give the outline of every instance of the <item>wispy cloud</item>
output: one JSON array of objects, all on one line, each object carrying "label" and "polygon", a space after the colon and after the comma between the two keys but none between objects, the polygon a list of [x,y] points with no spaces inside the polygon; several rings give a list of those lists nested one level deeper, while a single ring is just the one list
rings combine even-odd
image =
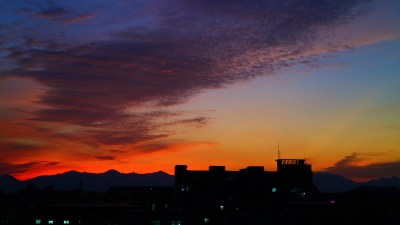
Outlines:
[{"label": "wispy cloud", "polygon": [[49,19],[57,19],[65,15],[69,14],[69,12],[65,9],[61,7],[48,7],[50,8],[43,9],[39,12],[36,15],[39,17]]},{"label": "wispy cloud", "polygon": [[111,156],[109,155],[107,156],[97,156],[95,157],[99,160],[115,160],[115,156]]},{"label": "wispy cloud", "polygon": [[364,160],[364,158],[360,158],[360,154],[355,152],[354,151],[351,155],[345,156],[345,157],[334,164],[334,167],[341,167],[352,166],[358,162],[360,162]]},{"label": "wispy cloud", "polygon": [[89,20],[93,19],[97,16],[96,15],[95,13],[89,13],[85,14],[76,16],[69,17],[62,20],[63,23],[68,24],[73,24],[78,23]]},{"label": "wispy cloud", "polygon": [[73,24],[78,23],[95,18],[96,14],[95,13],[91,13],[77,14],[76,12],[68,10],[66,8],[59,6],[54,6],[54,2],[52,5],[40,10],[40,11],[35,14],[36,17],[43,19],[51,20],[52,21],[67,24]]},{"label": "wispy cloud", "polygon": [[179,149],[189,148],[191,147],[208,145],[206,146],[213,146],[217,144],[213,142],[192,142],[176,140],[171,141],[165,140],[166,141],[161,140],[157,140],[155,141],[151,141],[146,143],[140,144],[133,146],[134,149],[139,152],[147,153],[151,153],[161,151],[176,151]]},{"label": "wispy cloud", "polygon": [[35,162],[31,162],[19,164],[12,164],[1,162],[0,163],[0,174],[7,175],[12,175],[22,173],[32,169],[36,167],[45,167],[54,166],[59,164],[59,162],[38,161],[33,161]]},{"label": "wispy cloud", "polygon": [[359,180],[364,180],[376,178],[391,177],[395,176],[400,177],[400,160],[388,162],[376,163],[364,165],[357,164],[377,154],[361,153],[357,153],[355,152],[350,155],[346,156],[341,160],[337,162],[332,166],[325,169],[325,171],[341,175],[352,179]]},{"label": "wispy cloud", "polygon": [[40,149],[47,147],[49,147],[51,144],[44,141],[32,139],[5,139],[1,140],[0,138],[0,148],[4,149],[8,149],[10,151],[20,151],[18,152]]},{"label": "wispy cloud", "polygon": [[112,152],[110,153],[117,154],[122,154],[128,152],[125,150],[121,150],[113,149],[108,151]]},{"label": "wispy cloud", "polygon": [[[207,115],[188,117],[185,113],[171,111],[172,107],[186,102],[192,97],[207,90],[221,88],[259,76],[271,76],[281,69],[297,63],[314,61],[307,58],[311,49],[320,41],[323,33],[332,29],[338,24],[346,23],[358,16],[358,11],[365,1],[352,0],[346,1],[266,1],[262,0],[250,1],[192,1],[166,0],[150,4],[140,1],[120,2],[114,7],[111,0],[112,10],[107,10],[106,1],[101,4],[82,3],[82,7],[73,7],[62,1],[49,1],[45,3],[27,3],[23,7],[33,9],[15,13],[16,21],[14,26],[10,23],[0,22],[0,27],[6,27],[0,35],[2,49],[0,56],[8,65],[0,65],[0,79],[7,77],[29,78],[44,87],[34,102],[36,107],[26,112],[29,116],[28,121],[25,117],[18,122],[37,132],[31,135],[47,136],[55,140],[64,139],[100,148],[114,148],[144,153],[171,149],[177,144],[161,141],[173,135],[172,126],[202,127],[211,122]],[[46,128],[37,124],[56,124],[60,127],[76,127],[73,129],[61,130]],[[114,160],[112,154],[119,154],[121,150],[115,150],[96,158],[102,160]],[[20,149],[27,146],[8,145],[5,149]],[[37,151],[38,146],[30,146],[32,151]],[[22,17],[28,13],[32,17]],[[92,23],[81,23],[88,20]]]}]

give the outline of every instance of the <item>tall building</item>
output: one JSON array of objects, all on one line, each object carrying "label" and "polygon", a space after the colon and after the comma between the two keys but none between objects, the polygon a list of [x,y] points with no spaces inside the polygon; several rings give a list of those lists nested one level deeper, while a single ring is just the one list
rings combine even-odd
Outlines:
[{"label": "tall building", "polygon": [[270,204],[274,198],[287,197],[303,197],[313,191],[313,175],[311,169],[311,165],[306,163],[304,159],[277,159],[277,172],[265,171],[263,166],[250,166],[244,169],[237,171],[226,171],[224,166],[210,166],[208,170],[202,171],[188,170],[186,165],[175,165],[175,189],[178,199],[186,199],[183,201],[191,201],[197,198],[202,201],[217,202],[221,203],[228,200],[246,207],[265,205]]},{"label": "tall building", "polygon": [[183,210],[186,224],[203,224],[213,220],[212,224],[236,224],[231,221],[227,223],[227,220],[240,220],[240,215],[244,212],[253,212],[263,209],[272,209],[286,201],[302,201],[307,199],[309,195],[313,190],[313,183],[311,165],[307,164],[304,159],[277,159],[277,171],[265,171],[263,166],[252,166],[236,171],[227,171],[224,166],[210,166],[208,170],[188,170],[186,165],[175,165],[175,193],[177,206]]},{"label": "tall building", "polygon": [[306,164],[305,159],[277,159],[277,178],[276,183],[277,189],[282,193],[300,193],[302,194],[313,190],[313,176],[310,164]]}]

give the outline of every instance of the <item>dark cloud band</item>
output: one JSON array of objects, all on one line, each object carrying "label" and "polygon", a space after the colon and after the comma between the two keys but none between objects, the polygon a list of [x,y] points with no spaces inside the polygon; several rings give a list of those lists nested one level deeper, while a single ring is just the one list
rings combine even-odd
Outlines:
[{"label": "dark cloud band", "polygon": [[[182,119],[176,114],[167,111],[163,108],[186,102],[191,97],[203,91],[222,87],[258,76],[268,75],[299,60],[300,56],[311,48],[325,30],[351,19],[355,15],[354,10],[362,1],[305,0],[283,1],[223,1],[186,1],[157,1],[158,7],[148,8],[150,13],[141,18],[136,16],[129,26],[113,24],[116,28],[101,40],[76,43],[63,38],[60,34],[60,40],[54,38],[45,44],[48,38],[42,38],[47,31],[43,30],[33,30],[31,37],[25,39],[29,41],[17,48],[9,48],[8,61],[13,62],[14,68],[0,71],[4,75],[31,77],[48,88],[39,102],[44,107],[32,113],[32,120],[46,122],[54,122],[76,125],[86,128],[81,134],[96,142],[108,145],[132,144],[168,136],[169,132],[161,132],[159,128],[169,124],[190,124],[205,125],[209,120],[205,117],[190,119]],[[37,14],[42,19],[68,21],[78,23],[89,18],[98,19],[87,15],[95,14],[81,14],[59,7],[54,3]],[[154,113],[136,112],[132,106],[139,106]],[[171,122],[159,121],[169,117]]]}]

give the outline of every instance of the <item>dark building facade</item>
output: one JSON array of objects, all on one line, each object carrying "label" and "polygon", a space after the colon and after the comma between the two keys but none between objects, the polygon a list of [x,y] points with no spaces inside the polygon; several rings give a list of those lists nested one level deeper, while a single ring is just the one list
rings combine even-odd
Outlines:
[{"label": "dark building facade", "polygon": [[106,193],[86,192],[82,190],[54,190],[50,188],[40,190],[32,186],[16,194],[0,197],[0,224],[33,224],[37,225],[50,224],[83,224],[122,225],[126,224],[149,225],[176,225],[219,224],[234,225],[257,224],[265,218],[266,212],[275,214],[276,210],[288,207],[284,202],[295,201],[306,201],[308,196],[313,191],[313,187],[311,166],[302,159],[277,159],[277,171],[265,171],[263,166],[252,166],[236,171],[227,171],[224,166],[210,166],[209,170],[203,171],[188,170],[186,165],[175,165],[175,187],[110,187]]},{"label": "dark building facade", "polygon": [[188,170],[186,165],[176,165],[175,170],[175,186],[157,187],[111,187],[104,193],[80,190],[54,190],[50,188],[39,189],[34,185],[30,185],[16,193],[4,194],[0,193],[0,224],[9,225],[114,225],[245,225],[251,224],[266,225],[299,224],[317,225],[324,224],[328,225],[347,224],[398,224],[399,216],[400,190],[394,188],[378,189],[370,187],[366,187],[343,193],[317,193],[313,185],[311,165],[307,164],[304,159],[277,159],[277,171],[265,171],[263,166],[252,166],[236,171],[227,171],[224,166],[211,166],[205,171],[198,171]]},{"label": "dark building facade", "polygon": [[261,197],[270,198],[276,195],[286,195],[289,193],[306,193],[314,190],[313,179],[313,175],[311,165],[306,163],[305,159],[277,159],[277,172],[265,171],[263,166],[250,166],[244,169],[237,171],[226,171],[224,166],[210,166],[208,171],[195,171],[188,170],[186,165],[175,165],[175,189],[178,195],[186,192],[195,193],[199,195],[205,194],[209,197],[215,196],[236,197],[240,197],[239,195],[244,194],[244,199],[252,199],[251,195],[256,195],[258,200]]},{"label": "dark building facade", "polygon": [[209,170],[203,171],[188,170],[186,165],[179,165],[175,166],[175,186],[176,202],[178,207],[182,208],[185,213],[186,224],[202,224],[206,223],[215,224],[244,224],[240,219],[240,214],[247,212],[253,212],[262,209],[271,209],[286,201],[306,200],[314,191],[313,176],[311,165],[306,163],[304,159],[277,159],[277,172],[265,171],[263,166],[250,166],[244,169],[237,171],[227,171],[224,166],[210,166]]},{"label": "dark building facade", "polygon": [[310,192],[314,189],[313,180],[313,176],[311,168],[311,165],[306,163],[304,159],[276,159],[277,164],[276,181],[277,191],[287,194],[288,193],[305,193]]}]

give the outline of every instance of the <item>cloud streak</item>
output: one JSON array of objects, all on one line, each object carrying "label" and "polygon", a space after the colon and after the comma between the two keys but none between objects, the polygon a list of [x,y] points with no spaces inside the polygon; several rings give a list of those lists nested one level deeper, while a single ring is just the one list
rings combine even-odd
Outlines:
[{"label": "cloud streak", "polygon": [[111,156],[109,155],[107,156],[97,156],[95,157],[99,160],[115,160],[115,156]]},{"label": "cloud streak", "polygon": [[389,162],[376,163],[365,165],[358,165],[356,164],[365,160],[369,154],[353,153],[347,156],[340,160],[332,166],[325,169],[325,171],[341,175],[352,179],[359,180],[366,180],[374,178],[391,177],[400,177],[400,160]]},{"label": "cloud streak", "polygon": [[0,174],[5,175],[13,175],[22,173],[35,168],[44,167],[54,166],[59,164],[59,162],[38,161],[37,161],[33,161],[35,162],[31,162],[20,164],[12,164],[1,162],[0,163]]},{"label": "cloud streak", "polygon": [[[66,42],[56,47],[26,48],[12,51],[8,59],[17,65],[13,70],[3,71],[3,76],[8,75],[32,78],[49,88],[38,102],[45,107],[32,113],[32,120],[47,122],[57,122],[89,128],[84,135],[102,144],[109,145],[136,143],[168,136],[168,133],[159,132],[159,128],[164,125],[157,120],[168,118],[177,123],[205,125],[208,121],[206,117],[187,119],[173,119],[174,115],[164,110],[157,110],[150,113],[134,112],[135,105],[149,109],[166,107],[184,103],[191,97],[203,91],[222,87],[261,75],[271,75],[276,71],[295,62],[297,58],[291,58],[287,55],[298,55],[311,47],[318,38],[322,30],[351,19],[354,7],[362,1],[292,1],[288,2],[268,1],[160,1],[159,6],[151,11],[154,22],[146,24],[139,23],[118,29],[111,33],[112,37],[105,41],[95,41],[78,44]],[[75,13],[62,7],[53,5],[38,12],[39,18],[76,22],[93,17],[83,15],[71,19],[70,15]],[[16,51],[25,53],[18,55]]]}]

